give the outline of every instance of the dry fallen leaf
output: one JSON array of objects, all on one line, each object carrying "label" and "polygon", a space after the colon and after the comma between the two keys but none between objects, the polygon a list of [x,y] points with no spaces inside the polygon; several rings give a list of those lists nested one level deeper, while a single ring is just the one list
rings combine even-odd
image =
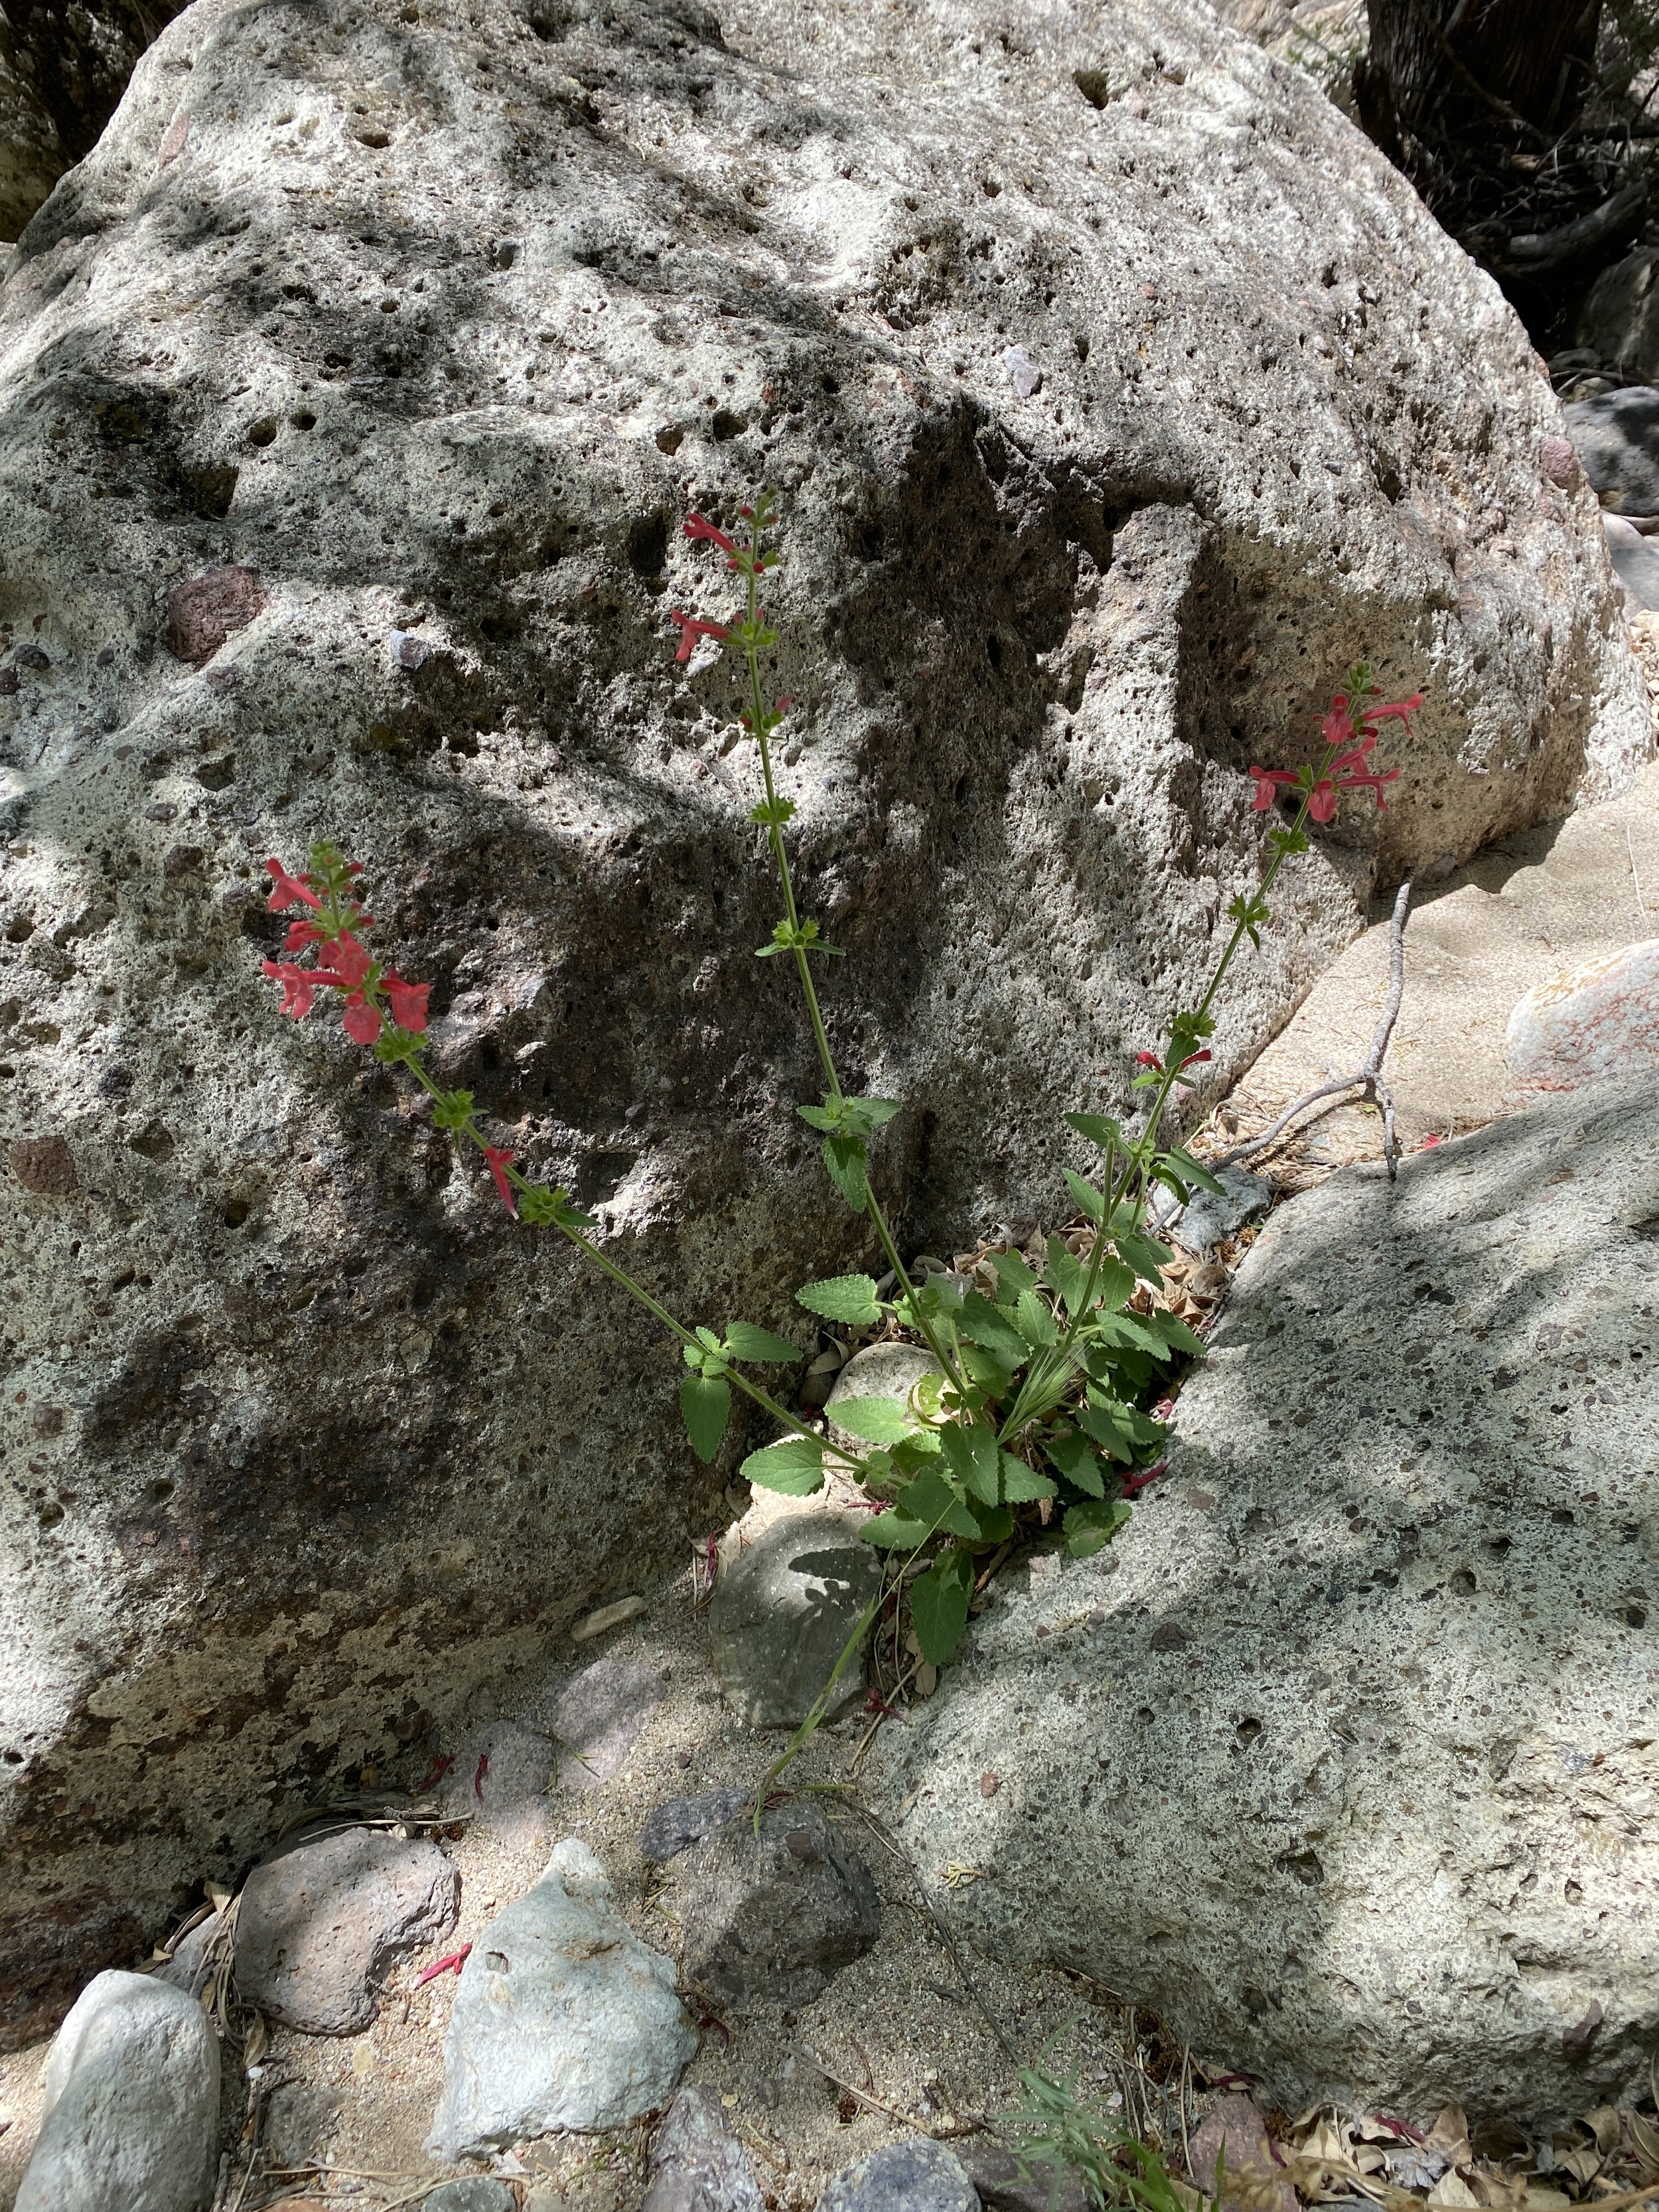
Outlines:
[{"label": "dry fallen leaf", "polygon": [[1642,2115],[1626,2108],[1621,2112],[1620,2117],[1629,2145],[1647,2172],[1659,2172],[1659,2128]]},{"label": "dry fallen leaf", "polygon": [[1473,2190],[1455,2168],[1449,2167],[1436,2183],[1427,2197],[1427,2204],[1431,2207],[1455,2208],[1456,2212],[1465,2212],[1465,2208],[1478,2208],[1480,2201]]},{"label": "dry fallen leaf", "polygon": [[1597,2148],[1605,2156],[1619,2143],[1623,2131],[1620,2113],[1612,2106],[1603,2106],[1586,2115],[1582,2123],[1595,2136]]},{"label": "dry fallen leaf", "polygon": [[1565,2173],[1583,2186],[1587,2186],[1601,2170],[1603,2161],[1599,2151],[1588,2146],[1556,2155],[1553,2171]]}]

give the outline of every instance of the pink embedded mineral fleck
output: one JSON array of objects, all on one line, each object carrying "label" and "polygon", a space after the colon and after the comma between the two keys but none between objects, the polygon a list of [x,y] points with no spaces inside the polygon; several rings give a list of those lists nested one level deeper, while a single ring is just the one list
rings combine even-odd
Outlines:
[{"label": "pink embedded mineral fleck", "polygon": [[1563,489],[1571,489],[1579,479],[1579,465],[1574,447],[1568,437],[1558,435],[1544,439],[1540,448],[1540,462],[1544,473],[1552,483]]},{"label": "pink embedded mineral fleck", "polygon": [[1534,988],[1513,1009],[1507,1030],[1506,1054],[1510,1074],[1522,1095],[1564,1091],[1599,1077],[1659,1070],[1659,938],[1637,943]]}]

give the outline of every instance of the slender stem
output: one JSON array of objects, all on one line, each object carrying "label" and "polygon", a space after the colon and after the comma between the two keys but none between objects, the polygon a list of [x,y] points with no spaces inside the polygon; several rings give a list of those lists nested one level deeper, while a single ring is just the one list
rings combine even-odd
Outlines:
[{"label": "slender stem", "polygon": [[[1070,1316],[1044,1372],[1045,1379],[1059,1359],[1070,1362],[1079,1328],[1089,1312],[1111,1227],[1119,1208],[1134,1192],[1138,1227],[1144,1212],[1162,1115],[1181,1073],[1171,1053],[1170,1062],[1162,1072],[1141,1139],[1127,1152],[1121,1181],[1112,1175],[1109,1154],[1101,1221],[1094,1238],[1084,1291],[1076,1312]],[[1250,925],[1242,919],[1237,922],[1218,960],[1195,1012],[1200,1022],[1207,1016]],[[1327,775],[1341,746],[1331,742],[1326,749],[1309,786],[1305,789],[1290,834],[1291,839],[1304,830],[1316,787]],[[1265,898],[1287,857],[1288,840],[1273,853],[1256,887],[1256,898]]]},{"label": "slender stem", "polygon": [[[799,911],[778,810],[758,653],[754,640],[759,612],[758,595],[762,566],[762,513],[758,507],[751,521],[749,557],[746,565],[746,623],[741,639],[748,682],[751,727],[759,748],[768,817],[769,840],[782,886],[787,921],[793,933],[799,928]],[[917,1327],[940,1367],[958,1394],[965,1389],[957,1366],[916,1305],[914,1287],[879,1202],[866,1180],[866,1204],[877,1236]],[[845,1096],[829,1040],[806,949],[798,945],[793,948],[796,968],[830,1097],[837,1101]]]},{"label": "slender stem", "polygon": [[[624,1291],[685,1345],[702,1352],[702,1342],[647,1290],[578,1231],[562,1223],[556,1224],[566,1239],[589,1257]],[[735,1365],[727,1367],[725,1379],[788,1428],[836,1455],[863,1477],[866,1472],[864,1459],[836,1445],[745,1376]],[[447,1095],[433,1079],[415,1052],[410,1053],[404,1061],[429,1096],[437,1098]],[[455,1131],[486,1153],[491,1149],[471,1115]],[[534,1185],[509,1163],[504,1170],[510,1183],[520,1192],[528,1192]]]}]

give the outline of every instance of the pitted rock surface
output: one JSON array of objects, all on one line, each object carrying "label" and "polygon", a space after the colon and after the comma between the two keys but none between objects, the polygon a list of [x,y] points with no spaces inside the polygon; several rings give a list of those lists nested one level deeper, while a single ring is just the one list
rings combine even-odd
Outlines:
[{"label": "pitted rock surface", "polygon": [[1639,2094],[1659,2021],[1647,1930],[1659,1887],[1654,1606],[1659,1567],[1659,1099],[1650,1079],[1587,1089],[1405,1161],[1392,1187],[1379,1166],[1350,1170],[1279,1208],[1250,1250],[1209,1350],[1177,1401],[1168,1472],[1107,1553],[1051,1571],[985,1613],[882,1784],[886,1815],[933,1885],[952,1861],[984,1869],[951,1903],[970,1939],[996,1956],[1050,1955],[1152,2007],[1197,2049],[1259,2077],[1267,2100],[1294,2110],[1334,2096],[1352,2108],[1561,2116]]},{"label": "pitted rock surface", "polygon": [[641,2212],[763,2212],[764,2201],[746,2151],[732,2130],[716,2088],[707,2083],[682,2088],[672,2103],[652,2147],[652,2179]]},{"label": "pitted rock surface", "polygon": [[[702,1534],[754,1427],[705,1472],[676,1429],[672,1348],[571,1253],[510,1223],[483,1177],[325,1018],[285,1024],[258,965],[281,939],[260,871],[326,835],[363,862],[385,949],[434,988],[433,1062],[532,1168],[600,1206],[608,1244],[687,1312],[799,1326],[794,1286],[872,1259],[789,1109],[818,1079],[792,979],[752,957],[776,916],[749,817],[757,789],[728,673],[673,659],[670,608],[732,611],[726,571],[678,534],[692,504],[726,521],[762,483],[783,496],[775,685],[798,700],[781,767],[805,903],[848,955],[828,985],[830,1029],[859,1089],[906,1100],[876,1166],[930,1247],[1062,1202],[1063,1111],[1085,1096],[1125,1105],[1133,1054],[1207,962],[1213,924],[1260,849],[1248,767],[1301,759],[1328,691],[1361,651],[1389,690],[1428,694],[1386,816],[1356,804],[1284,881],[1277,924],[1225,1002],[1210,1080],[1244,1065],[1355,927],[1372,878],[1437,866],[1626,775],[1650,734],[1590,495],[1547,473],[1561,419],[1518,323],[1384,163],[1312,89],[1188,0],[1060,4],[1000,35],[992,0],[885,10],[761,0],[726,27],[688,0],[422,0],[197,2],[146,52],[107,131],[28,224],[0,292],[0,1035],[9,1139],[67,1145],[80,1189],[0,1188],[8,1296],[3,1445],[27,1470],[3,1494],[1,1815],[0,2014],[40,2032],[41,1983],[105,1962],[123,1911],[156,1932],[185,1885],[233,1873],[333,1776],[370,1762],[412,1783],[416,1738],[458,1735],[475,1690]],[[180,627],[179,590],[234,571],[258,583],[205,627]],[[37,1399],[69,1413],[46,1449],[27,1430]]]},{"label": "pitted rock surface", "polygon": [[438,1846],[355,1827],[299,1846],[254,1869],[240,1896],[236,1932],[236,1978],[243,1999],[270,2016],[307,2034],[349,2034],[372,2024],[380,1984],[397,1960],[437,1942],[455,1924],[459,1878]]}]

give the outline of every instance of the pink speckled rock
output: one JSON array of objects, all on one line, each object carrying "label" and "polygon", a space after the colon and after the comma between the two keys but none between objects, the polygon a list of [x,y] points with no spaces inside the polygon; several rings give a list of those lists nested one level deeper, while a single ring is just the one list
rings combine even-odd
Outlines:
[{"label": "pink speckled rock", "polygon": [[1505,1050],[1510,1072],[1522,1097],[1571,1090],[1594,1078],[1659,1070],[1659,938],[1637,943],[1535,988],[1519,1001],[1510,1018]]}]

